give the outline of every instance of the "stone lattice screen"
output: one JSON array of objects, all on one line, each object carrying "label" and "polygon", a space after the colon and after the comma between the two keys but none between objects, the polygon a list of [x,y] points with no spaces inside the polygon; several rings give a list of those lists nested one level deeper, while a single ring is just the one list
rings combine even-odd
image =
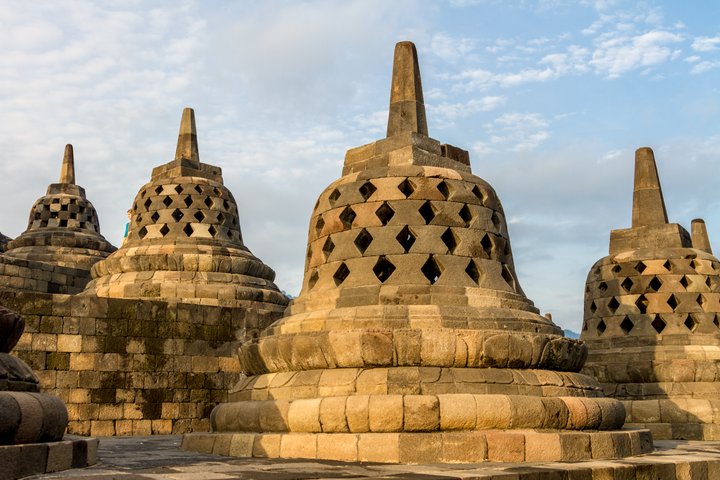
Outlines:
[{"label": "stone lattice screen", "polygon": [[70,419],[68,433],[94,436],[167,434],[209,430],[209,413],[216,404],[227,401],[228,391],[239,379],[239,365],[235,352],[246,330],[253,331],[268,324],[278,314],[259,310],[170,303],[159,301],[99,298],[91,296],[77,296],[2,292],[0,303],[21,313],[27,322],[25,332],[15,350],[16,354],[29,364],[39,378],[43,392],[59,396],[66,403]]}]

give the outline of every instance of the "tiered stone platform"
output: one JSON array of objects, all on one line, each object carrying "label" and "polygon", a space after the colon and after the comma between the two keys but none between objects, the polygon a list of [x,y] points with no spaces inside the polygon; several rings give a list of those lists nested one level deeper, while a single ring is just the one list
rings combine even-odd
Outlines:
[{"label": "tiered stone platform", "polygon": [[606,394],[623,401],[626,407],[628,425],[648,427],[656,438],[720,440],[720,307],[720,262],[711,252],[704,221],[693,221],[692,236],[680,225],[668,223],[653,153],[648,147],[636,151],[632,228],[612,231],[610,241],[610,255],[598,261],[588,275],[585,297],[585,318],[581,338],[589,347],[589,356],[583,372],[598,378]]}]

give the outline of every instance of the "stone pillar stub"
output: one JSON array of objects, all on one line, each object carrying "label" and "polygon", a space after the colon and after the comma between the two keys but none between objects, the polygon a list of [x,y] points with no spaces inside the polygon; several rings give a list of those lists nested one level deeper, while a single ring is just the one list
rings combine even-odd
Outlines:
[{"label": "stone pillar stub", "polygon": [[194,111],[192,108],[184,108],[182,115],[177,144],[175,158],[176,160],[183,159],[190,160],[199,164],[199,155],[197,135]]},{"label": "stone pillar stub", "polygon": [[428,136],[428,132],[418,59],[416,48],[412,42],[399,42],[395,48],[389,114],[387,133],[387,138],[405,132],[413,132]]},{"label": "stone pillar stub", "polygon": [[704,219],[693,219],[691,223],[691,234],[693,247],[706,252],[712,254],[712,248],[710,243],[706,225]]},{"label": "stone pillar stub", "polygon": [[667,215],[653,151],[647,147],[636,149],[635,158],[635,171],[633,198],[632,227],[651,226],[656,226],[668,223]]},{"label": "stone pillar stub", "polygon": [[75,184],[75,179],[74,158],[73,147],[71,144],[67,144],[65,148],[64,156],[61,169],[61,173],[59,183],[64,184]]}]

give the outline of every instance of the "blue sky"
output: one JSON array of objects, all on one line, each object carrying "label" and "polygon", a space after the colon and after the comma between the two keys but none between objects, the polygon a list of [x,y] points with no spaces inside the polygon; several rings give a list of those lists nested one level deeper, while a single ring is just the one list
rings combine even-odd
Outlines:
[{"label": "blue sky", "polygon": [[97,208],[104,236],[119,245],[128,208],[153,167],[171,160],[182,107],[195,107],[202,161],[223,167],[225,182],[238,200],[245,244],[276,271],[278,286],[297,295],[301,282],[308,220],[315,200],[324,187],[339,176],[345,149],[384,137],[393,46],[399,40],[413,40],[418,47],[431,137],[470,150],[473,172],[493,184],[505,206],[520,283],[542,312],[552,312],[557,324],[577,331],[581,325],[583,284],[590,266],[607,252],[610,229],[630,226],[633,151],[645,145],[655,149],[670,219],[687,227],[692,218],[705,217],[714,246],[720,234],[717,188],[720,154],[720,1],[660,2],[542,0],[534,1],[467,0],[435,1],[138,1],[109,2],[61,1],[29,2],[5,0],[0,11],[0,140],[3,213],[0,232],[15,237],[24,230],[32,203],[58,175],[65,142],[75,146],[77,180]]}]

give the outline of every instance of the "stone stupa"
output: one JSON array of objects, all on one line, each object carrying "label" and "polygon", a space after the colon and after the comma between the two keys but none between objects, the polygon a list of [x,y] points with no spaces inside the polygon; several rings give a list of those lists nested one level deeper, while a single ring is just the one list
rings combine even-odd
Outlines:
[{"label": "stone stupa", "polygon": [[68,144],[65,149],[59,182],[49,185],[46,195],[36,201],[30,212],[27,230],[6,245],[4,255],[19,259],[42,262],[63,267],[88,271],[87,276],[89,281],[89,271],[93,264],[109,255],[116,249],[101,235],[96,209],[86,197],[84,188],[75,183],[74,153],[72,145]]},{"label": "stone stupa", "polygon": [[585,294],[585,317],[581,337],[588,345],[589,355],[584,372],[597,378],[607,394],[623,401],[626,407],[628,424],[650,428],[655,438],[719,440],[720,436],[720,262],[712,253],[703,220],[692,221],[692,236],[678,223],[669,223],[653,153],[649,147],[636,150],[632,216],[632,228],[611,231],[609,255],[596,262],[589,272]]},{"label": "stone stupa", "polygon": [[282,312],[288,301],[273,282],[275,275],[274,271],[253,255],[243,243],[236,202],[232,194],[224,185],[221,168],[200,162],[194,112],[191,108],[184,108],[175,156],[172,161],[153,169],[150,182],[141,187],[132,205],[129,230],[125,243],[114,254],[93,266],[91,280],[84,293],[103,297],[152,299],[209,305],[257,307]]},{"label": "stone stupa", "polygon": [[342,177],[322,192],[311,217],[303,289],[282,318],[266,329],[259,338],[242,346],[238,355],[246,377],[231,393],[232,402],[216,407],[210,418],[214,433],[185,435],[183,448],[236,456],[288,457],[405,463],[574,460],[617,457],[646,452],[651,448],[649,431],[621,431],[625,414],[620,401],[604,398],[596,380],[578,373],[587,355],[583,343],[562,337],[561,329],[543,316],[521,290],[515,271],[503,209],[491,185],[471,173],[468,152],[429,138],[416,50],[411,42],[401,42],[395,49],[387,138],[347,151]]}]

